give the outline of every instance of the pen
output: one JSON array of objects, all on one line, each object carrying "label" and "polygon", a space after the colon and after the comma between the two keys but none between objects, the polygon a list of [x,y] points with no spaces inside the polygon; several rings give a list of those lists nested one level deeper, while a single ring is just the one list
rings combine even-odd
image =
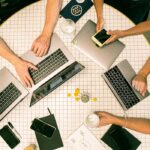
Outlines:
[{"label": "pen", "polygon": [[21,138],[22,138],[20,134],[18,132],[14,127],[11,122],[8,122],[8,124],[15,133]]},{"label": "pen", "polygon": [[47,108],[50,114],[51,116],[51,112],[49,108]]}]

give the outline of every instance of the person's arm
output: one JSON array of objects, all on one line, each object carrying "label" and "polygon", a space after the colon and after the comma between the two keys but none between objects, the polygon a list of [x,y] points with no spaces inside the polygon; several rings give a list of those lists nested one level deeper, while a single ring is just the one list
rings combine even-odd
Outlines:
[{"label": "person's arm", "polygon": [[52,34],[57,21],[59,16],[60,8],[61,10],[62,0],[47,0],[46,11],[45,22],[41,35],[34,41],[32,46],[32,50],[36,55],[41,57],[42,56],[46,55],[48,51],[50,45],[51,37]]},{"label": "person's arm", "polygon": [[100,127],[103,126],[111,124],[113,124],[125,127],[130,129],[133,130],[143,133],[148,134],[150,134],[150,119],[140,118],[133,118],[131,117],[126,119],[123,117],[116,116],[112,114],[105,112],[103,112],[99,111],[95,113],[98,115],[99,115],[100,119],[100,125],[99,125]]},{"label": "person's arm", "polygon": [[150,31],[150,21],[146,21],[141,23],[140,23],[137,25],[129,29],[125,30],[113,30],[115,31],[110,30],[106,33],[109,35],[111,35],[111,37],[104,43],[106,44],[110,43],[118,39],[119,38],[129,36],[141,34],[145,32],[146,32]]},{"label": "person's arm", "polygon": [[134,78],[132,82],[132,86],[144,96],[147,90],[147,78],[150,73],[150,56],[142,68],[138,73],[135,78]]},{"label": "person's arm", "polygon": [[33,82],[33,81],[29,74],[28,70],[29,68],[36,69],[37,69],[33,64],[24,60],[19,57],[13,52],[2,38],[0,38],[0,56],[4,58],[10,62],[15,67],[16,71],[18,74],[20,78],[24,84],[25,86],[30,87],[32,86]]},{"label": "person's arm", "polygon": [[94,0],[94,4],[96,11],[97,17],[97,21],[96,32],[97,32],[101,31],[104,23],[103,14],[103,6],[104,0]]}]

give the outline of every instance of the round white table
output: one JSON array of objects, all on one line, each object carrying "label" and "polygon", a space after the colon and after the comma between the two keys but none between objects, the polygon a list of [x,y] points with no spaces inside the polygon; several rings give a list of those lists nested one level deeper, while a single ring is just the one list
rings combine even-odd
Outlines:
[{"label": "round white table", "polygon": [[[49,107],[52,113],[54,113],[57,121],[64,144],[64,150],[70,150],[67,140],[68,136],[84,122],[86,116],[92,111],[98,110],[111,112],[117,115],[124,115],[123,110],[114,96],[104,81],[101,77],[101,75],[104,71],[103,69],[81,53],[71,44],[71,38],[61,32],[59,25],[62,18],[58,21],[55,31],[60,37],[73,55],[76,59],[78,61],[85,66],[84,70],[62,85],[32,107],[29,107],[31,96],[30,94],[8,114],[0,123],[0,128],[5,125],[10,120],[22,137],[21,142],[14,150],[23,150],[24,147],[31,143],[37,143],[34,133],[30,128],[32,120],[36,117],[42,117],[48,115],[47,107]],[[25,51],[30,49],[33,41],[40,33],[42,29],[44,21],[45,13],[45,5],[46,1],[41,1],[25,8],[18,12],[6,21],[0,28],[0,34],[6,41],[11,48],[19,55],[23,54]],[[150,46],[142,34],[137,36],[133,36],[120,39],[127,46],[113,65],[117,64],[124,59],[128,59],[128,60],[137,72],[140,69],[148,57]],[[135,25],[124,15],[108,5],[104,5],[104,11],[105,25],[104,25],[106,29],[123,29],[128,28]],[[127,111],[128,116],[141,117],[145,117],[149,118],[150,114],[150,96]],[[73,94],[76,88],[79,88],[82,92],[84,91],[89,93],[91,98],[96,96],[97,100],[95,103],[91,99],[88,103],[84,103],[81,101],[76,102],[74,98],[68,98],[67,95],[68,92]],[[78,32],[88,19],[90,19],[96,22],[96,14],[93,6],[76,24],[76,34]],[[129,130],[133,134],[143,143],[139,146],[138,150],[149,150],[150,146],[150,135],[146,135]],[[99,140],[110,126],[106,126],[99,129],[92,129],[92,131]],[[16,75],[17,75],[12,65],[5,60],[1,58],[0,61],[0,69],[5,66],[9,69]],[[9,148],[4,141],[0,137],[0,150],[9,150]],[[63,4],[65,6],[69,0],[65,0]],[[106,149],[109,148],[105,145]]]}]

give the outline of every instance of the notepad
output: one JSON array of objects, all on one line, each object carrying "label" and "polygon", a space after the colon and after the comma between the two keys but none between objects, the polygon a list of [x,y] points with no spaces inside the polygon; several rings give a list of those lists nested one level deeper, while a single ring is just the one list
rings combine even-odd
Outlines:
[{"label": "notepad", "polygon": [[68,142],[69,142],[73,150],[99,150],[97,149],[101,150],[105,150],[105,149],[101,143],[88,128],[83,124],[84,125],[82,125],[68,138]]}]

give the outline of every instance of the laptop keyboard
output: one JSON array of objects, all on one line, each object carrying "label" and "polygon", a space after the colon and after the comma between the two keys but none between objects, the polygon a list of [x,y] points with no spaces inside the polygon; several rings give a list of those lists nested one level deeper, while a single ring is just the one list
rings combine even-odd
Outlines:
[{"label": "laptop keyboard", "polygon": [[105,75],[111,84],[112,86],[115,90],[118,95],[126,107],[128,109],[139,102],[140,101],[139,99],[134,92],[132,88],[124,77],[121,72],[117,66],[115,66],[115,67],[111,69],[107,72],[106,71]]},{"label": "laptop keyboard", "polygon": [[32,78],[34,82],[34,84],[37,84],[38,83],[50,74],[59,68],[67,62],[68,62],[68,60],[66,56],[65,57],[64,53],[59,49],[53,53],[49,56],[47,57],[42,61],[38,64],[36,65],[38,69],[39,70],[34,71],[36,70],[30,69],[29,71]]},{"label": "laptop keyboard", "polygon": [[21,94],[21,93],[16,87],[13,83],[11,83],[1,92],[0,93],[0,113],[1,115],[3,111],[4,112]]}]

